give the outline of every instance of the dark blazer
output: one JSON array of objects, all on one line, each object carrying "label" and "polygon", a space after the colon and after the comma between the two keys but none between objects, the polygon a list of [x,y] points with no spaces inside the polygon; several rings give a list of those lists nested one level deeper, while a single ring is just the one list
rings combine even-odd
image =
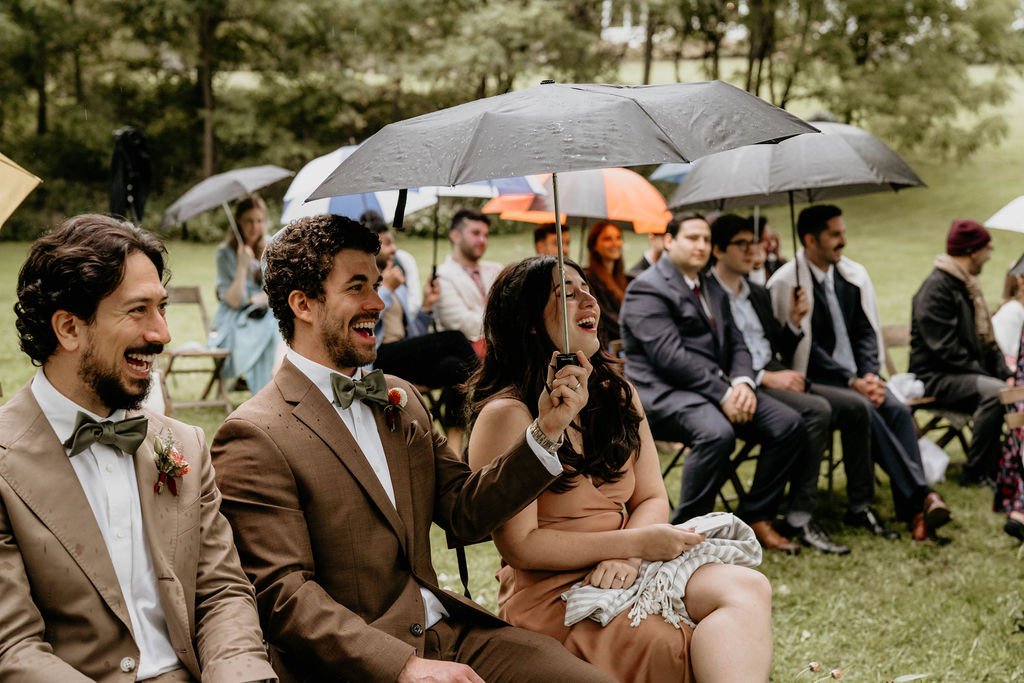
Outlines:
[{"label": "dark blazer", "polygon": [[750,289],[750,301],[770,343],[773,356],[763,370],[778,371],[791,368],[793,355],[798,344],[804,336],[802,331],[794,332],[788,324],[781,323],[774,317],[770,294],[764,286],[748,282]]},{"label": "dark blazer", "polygon": [[652,422],[671,416],[688,407],[708,402],[717,406],[729,388],[731,378],[743,376],[753,378],[750,354],[732,317],[726,294],[714,279],[701,276],[702,289],[714,317],[714,325],[709,321],[699,301],[676,266],[666,257],[659,260],[635,279],[627,289],[620,316],[626,375],[636,387],[645,409]]},{"label": "dark blazer", "polygon": [[[832,357],[836,342],[832,319],[827,302],[823,283],[819,283],[812,273],[811,281],[814,291],[814,302],[811,321],[812,337],[807,376],[811,381],[847,387],[854,375],[834,361]],[[838,269],[833,267],[837,297],[850,340],[857,369],[856,377],[870,373],[877,374],[880,370],[877,335],[862,307],[860,289],[843,278]]]},{"label": "dark blazer", "polygon": [[430,531],[433,522],[463,542],[478,541],[533,500],[553,481],[524,439],[489,466],[473,473],[447,446],[415,388],[403,380],[387,375],[387,386],[404,388],[409,402],[399,414],[397,430],[389,430],[382,407],[372,407],[394,486],[396,505],[392,505],[370,465],[333,406],[302,372],[286,360],[272,382],[228,417],[216,435],[212,449],[218,483],[224,496],[223,511],[233,527],[242,565],[253,584],[272,658],[282,681],[395,680],[411,654],[423,652],[426,632],[420,586],[435,594],[456,623],[496,626],[504,623],[468,599],[440,588],[431,560]]},{"label": "dark blazer", "polygon": [[1002,353],[994,343],[988,348],[983,348],[976,331],[974,306],[965,283],[942,270],[934,269],[914,296],[912,305],[911,342],[908,368],[927,384],[929,378],[936,375],[961,374],[979,374],[1005,379],[1013,374],[1007,366]]}]

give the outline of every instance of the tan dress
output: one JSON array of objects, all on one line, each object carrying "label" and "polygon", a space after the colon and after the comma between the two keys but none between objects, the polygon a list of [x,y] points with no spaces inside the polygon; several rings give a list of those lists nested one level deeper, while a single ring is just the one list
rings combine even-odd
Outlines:
[{"label": "tan dress", "polygon": [[[685,625],[678,630],[659,616],[650,616],[633,629],[627,613],[622,613],[604,627],[589,618],[569,628],[564,625],[565,609],[561,594],[586,576],[590,568],[561,572],[518,570],[504,565],[499,571],[499,615],[513,625],[548,635],[556,639],[577,656],[625,682],[664,681],[693,681],[694,677],[689,661],[689,646],[692,630]],[[575,487],[564,493],[545,492],[538,499],[538,521],[540,528],[578,532],[596,532],[623,528],[628,517],[623,504],[632,496],[635,481],[631,458],[625,466],[623,476],[616,482],[594,486],[589,479],[578,478]]]}]

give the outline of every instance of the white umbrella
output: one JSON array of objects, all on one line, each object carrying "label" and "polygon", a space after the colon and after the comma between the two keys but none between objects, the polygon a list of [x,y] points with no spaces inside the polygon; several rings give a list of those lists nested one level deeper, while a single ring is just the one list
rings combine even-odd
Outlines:
[{"label": "white umbrella", "polygon": [[1021,233],[1024,233],[1024,196],[1019,196],[1008,203],[987,220],[984,225],[989,228],[993,228]]}]

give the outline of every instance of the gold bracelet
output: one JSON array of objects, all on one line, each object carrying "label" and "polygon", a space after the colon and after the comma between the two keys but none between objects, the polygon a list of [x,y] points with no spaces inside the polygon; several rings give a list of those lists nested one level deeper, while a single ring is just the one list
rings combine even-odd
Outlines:
[{"label": "gold bracelet", "polygon": [[559,436],[557,441],[550,439],[539,426],[539,420],[535,419],[530,425],[529,432],[534,439],[542,448],[550,453],[555,454],[564,442],[564,434]]}]

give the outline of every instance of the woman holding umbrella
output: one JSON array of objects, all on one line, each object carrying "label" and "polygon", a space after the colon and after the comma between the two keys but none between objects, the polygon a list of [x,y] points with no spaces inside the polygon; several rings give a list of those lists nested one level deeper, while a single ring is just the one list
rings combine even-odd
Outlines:
[{"label": "woman holding umbrella", "polygon": [[259,195],[254,194],[239,202],[234,212],[234,219],[237,230],[231,230],[216,252],[217,281],[216,289],[219,306],[214,318],[211,346],[230,349],[231,354],[224,366],[223,373],[227,380],[237,378],[243,380],[248,389],[254,393],[268,383],[271,378],[279,336],[276,320],[269,312],[267,295],[263,290],[263,274],[260,262],[268,239],[265,229],[266,221],[266,204]]},{"label": "woman holding umbrella", "polygon": [[[569,347],[589,372],[587,405],[567,431],[564,443],[545,445],[556,451],[566,470],[541,496],[492,535],[505,563],[499,572],[499,614],[510,623],[555,637],[576,655],[625,681],[767,681],[771,662],[770,587],[763,574],[731,564],[704,564],[687,579],[684,601],[688,619],[677,628],[654,614],[633,627],[625,611],[603,626],[587,618],[568,628],[562,593],[581,581],[600,588],[628,589],[636,581],[642,560],[669,561],[705,539],[702,535],[666,524],[669,508],[654,443],[635,391],[622,375],[621,363],[601,350],[596,333],[601,314],[578,265],[566,261],[565,276]],[[478,469],[520,438],[532,422],[554,353],[564,336],[557,260],[550,257],[533,257],[505,268],[491,288],[483,326],[488,348],[481,367],[472,380],[473,422],[468,451],[470,467]]]},{"label": "woman holding umbrella", "polygon": [[586,243],[589,253],[589,265],[584,272],[592,293],[600,306],[601,322],[598,334],[602,347],[607,349],[611,342],[619,339],[619,313],[627,283],[623,261],[623,241],[621,229],[613,223],[606,221],[601,221],[592,226],[588,234]]}]

